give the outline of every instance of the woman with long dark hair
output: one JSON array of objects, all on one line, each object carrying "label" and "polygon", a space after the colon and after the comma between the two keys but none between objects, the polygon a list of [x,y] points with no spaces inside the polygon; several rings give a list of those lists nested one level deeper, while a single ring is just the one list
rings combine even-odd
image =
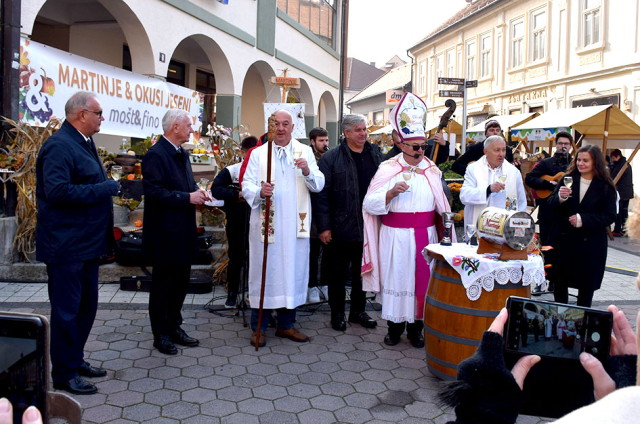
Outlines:
[{"label": "woman with long dark hair", "polygon": [[[593,144],[579,149],[565,176],[549,199],[548,204],[557,211],[560,218],[550,244],[554,247],[554,255],[557,259],[554,263],[558,277],[554,292],[555,302],[568,303],[568,287],[579,289],[577,305],[590,307],[595,290],[599,290],[604,275],[607,253],[607,235],[606,230],[616,219],[616,189],[608,172],[601,149]],[[573,181],[569,188],[566,177],[571,177]]]}]

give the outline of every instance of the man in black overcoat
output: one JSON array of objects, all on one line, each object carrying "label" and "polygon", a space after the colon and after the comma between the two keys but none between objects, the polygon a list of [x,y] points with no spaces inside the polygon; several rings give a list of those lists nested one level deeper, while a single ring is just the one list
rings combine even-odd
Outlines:
[{"label": "man in black overcoat", "polygon": [[188,141],[193,130],[190,117],[184,110],[172,109],[165,114],[162,121],[164,133],[145,155],[142,162],[143,187],[145,199],[143,237],[143,249],[146,262],[153,266],[149,305],[149,312],[155,347],[162,353],[173,355],[178,353],[174,343],[184,346],[197,346],[200,341],[187,335],[181,328],[182,318],[181,311],[186,294],[189,281],[191,264],[198,250],[197,242],[195,205],[202,204],[212,196],[197,187],[187,153],[180,146]]},{"label": "man in black overcoat", "polygon": [[46,263],[51,313],[50,349],[52,364],[52,379],[55,388],[77,394],[91,394],[97,392],[96,386],[80,377],[98,377],[106,375],[106,371],[90,366],[83,358],[83,350],[95,318],[98,302],[98,269],[101,256],[108,252],[109,242],[113,242],[113,216],[112,197],[119,193],[119,183],[108,178],[91,137],[100,130],[103,108],[94,93],[78,92],[67,101],[65,108],[66,119],[59,130],[44,143],[38,155],[36,164],[38,217],[36,231],[36,260]]},{"label": "man in black overcoat", "polygon": [[[615,237],[622,237],[626,221],[628,217],[628,209],[630,200],[634,198],[633,179],[631,166],[627,164],[627,167],[618,181],[616,185],[616,189],[620,195],[619,206],[619,210],[616,219],[613,234]],[[618,149],[614,149],[610,155],[612,163],[610,174],[612,179],[615,179],[627,162],[627,158],[622,156],[622,152]]]}]

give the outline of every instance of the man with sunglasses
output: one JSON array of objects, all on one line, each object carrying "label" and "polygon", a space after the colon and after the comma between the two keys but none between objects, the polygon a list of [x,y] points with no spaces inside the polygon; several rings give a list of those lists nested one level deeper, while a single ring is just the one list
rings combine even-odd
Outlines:
[{"label": "man with sunglasses", "polygon": [[101,105],[94,94],[89,92],[77,92],[65,104],[66,119],[59,130],[44,143],[38,156],[36,165],[38,216],[36,232],[37,249],[36,259],[47,264],[48,288],[51,305],[51,327],[50,344],[53,384],[56,389],[76,394],[90,394],[98,392],[96,386],[80,377],[101,377],[106,375],[106,371],[89,365],[83,358],[83,350],[95,318],[98,302],[98,269],[101,256],[106,254],[113,241],[112,196],[119,194],[119,183],[108,178],[91,137],[98,132],[103,121]]},{"label": "man with sunglasses", "polygon": [[424,347],[423,327],[424,303],[430,275],[429,265],[420,253],[429,243],[437,243],[436,223],[441,221],[435,214],[451,211],[441,184],[441,172],[433,162],[424,156],[426,147],[425,138],[426,106],[420,98],[407,92],[392,111],[390,117],[391,124],[397,131],[401,140],[401,154],[381,164],[369,187],[363,203],[364,231],[363,259],[361,270],[363,277],[363,289],[378,293],[378,299],[382,305],[381,317],[388,320],[388,333],[384,339],[384,343],[391,346],[398,344],[406,328],[408,341],[416,348]]}]

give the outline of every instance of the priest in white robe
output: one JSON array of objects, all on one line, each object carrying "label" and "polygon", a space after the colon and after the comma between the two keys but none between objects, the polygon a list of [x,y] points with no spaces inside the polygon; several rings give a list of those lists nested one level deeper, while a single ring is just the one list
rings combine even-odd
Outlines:
[{"label": "priest in white robe", "polygon": [[363,276],[363,290],[376,292],[382,305],[381,317],[388,320],[388,333],[384,339],[385,344],[392,346],[398,344],[406,326],[408,340],[415,347],[424,347],[423,327],[424,305],[430,274],[430,267],[420,252],[427,244],[439,242],[435,224],[441,224],[441,218],[436,214],[451,211],[441,183],[441,172],[432,161],[424,157],[426,147],[424,125],[426,118],[426,105],[412,93],[407,93],[391,113],[390,119],[401,139],[400,154],[382,163],[372,181],[363,204],[363,212],[365,227],[362,270]]},{"label": "priest in white robe", "polygon": [[[293,118],[289,112],[281,110],[275,113],[275,133],[272,147],[271,184],[266,183],[267,169],[268,143],[256,148],[250,156],[242,184],[242,195],[252,208],[249,233],[250,254],[249,265],[249,297],[252,308],[251,326],[253,331],[251,341],[254,345],[257,338],[260,347],[266,344],[265,333],[271,308],[275,309],[278,316],[278,327],[275,335],[299,342],[307,341],[308,337],[294,327],[297,306],[306,302],[309,266],[309,236],[311,213],[311,204],[309,192],[320,192],[324,185],[324,175],[320,172],[311,148],[292,138]],[[264,211],[265,199],[271,195],[271,204],[263,318],[258,331],[258,307],[260,303],[264,245]]]},{"label": "priest in white robe", "polygon": [[526,195],[521,174],[517,168],[505,160],[506,150],[505,140],[500,136],[490,136],[484,142],[484,148],[485,156],[467,167],[463,184],[460,191],[460,200],[465,206],[464,213],[465,225],[477,225],[477,220],[482,210],[490,206],[505,209],[507,205],[507,198],[511,199],[518,211],[526,211],[527,203]]}]

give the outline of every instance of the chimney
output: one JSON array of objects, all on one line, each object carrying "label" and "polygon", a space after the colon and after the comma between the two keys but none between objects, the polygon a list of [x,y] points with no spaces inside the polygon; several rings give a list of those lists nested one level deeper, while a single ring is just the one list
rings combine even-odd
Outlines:
[{"label": "chimney", "polygon": [[375,62],[370,62],[370,65],[374,67],[375,67]]}]

